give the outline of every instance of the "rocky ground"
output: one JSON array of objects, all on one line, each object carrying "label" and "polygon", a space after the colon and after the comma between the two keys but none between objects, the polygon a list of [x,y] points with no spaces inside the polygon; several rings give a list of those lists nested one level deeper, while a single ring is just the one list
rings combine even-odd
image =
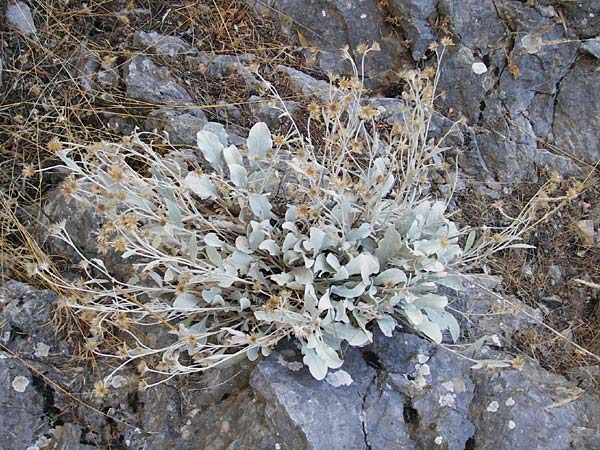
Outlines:
[{"label": "rocky ground", "polygon": [[[100,400],[91,393],[96,377],[84,360],[74,365],[70,351],[70,340],[62,333],[56,334],[50,323],[51,309],[57,301],[56,294],[13,281],[4,285],[2,301],[5,318],[0,368],[2,383],[0,402],[3,406],[0,448],[81,449],[104,448],[150,449],[395,449],[591,449],[600,448],[598,395],[541,368],[535,360],[523,359],[502,370],[473,369],[474,362],[416,336],[397,331],[392,339],[379,336],[371,346],[346,352],[344,368],[329,375],[326,381],[317,382],[294,356],[294,352],[283,348],[258,364],[246,364],[224,371],[174,380],[147,390],[138,390],[142,375],[139,370],[125,370],[113,380],[107,395]],[[453,305],[471,319],[464,327],[489,336],[470,356],[479,359],[512,359],[511,333],[534,322],[537,313],[513,298],[503,298],[482,290],[471,290],[463,297],[456,297]],[[491,310],[497,304],[501,311],[492,319],[478,313]],[[98,373],[106,369],[105,362],[99,361]]]},{"label": "rocky ground", "polygon": [[[298,0],[169,2],[79,1],[9,1],[3,9],[0,61],[0,112],[2,232],[2,273],[0,357],[0,449],[190,449],[545,449],[600,449],[600,420],[597,384],[600,347],[598,289],[600,279],[598,170],[600,142],[600,1],[522,1]],[[250,67],[259,64],[265,77],[274,81],[292,113],[301,117],[307,102],[328,92],[327,72],[347,74],[337,49],[378,41],[382,50],[369,59],[366,72],[371,102],[391,125],[403,105],[398,71],[433,64],[429,43],[446,36],[454,40],[444,60],[432,136],[442,136],[461,117],[463,124],[447,137],[450,159],[457,158],[460,178],[457,202],[462,222],[502,224],[496,207],[518,208],[549,172],[558,172],[564,192],[580,179],[580,195],[557,216],[529,236],[539,250],[505,255],[491,262],[509,292],[489,281],[454,298],[451,306],[461,313],[465,342],[485,336],[468,356],[474,359],[518,359],[505,369],[473,369],[474,362],[418,337],[397,331],[392,339],[378,338],[372,347],[348,350],[344,367],[325,382],[314,381],[285,348],[260,363],[171,381],[146,391],[138,390],[144,367],[125,369],[102,400],[91,394],[95,383],[108,369],[108,362],[80,351],[83,330],[54,311],[61,298],[27,275],[27,264],[47,253],[58,271],[71,272],[68,250],[45,237],[45,226],[65,217],[81,249],[94,255],[95,211],[64,202],[55,190],[61,174],[29,175],[26,170],[50,166],[54,160],[46,145],[54,138],[90,142],[127,135],[136,127],[167,132],[173,145],[194,146],[196,133],[210,120],[223,123],[241,142],[251,124],[260,119],[275,129],[281,124]],[[446,190],[450,179],[442,173],[432,188]]]}]

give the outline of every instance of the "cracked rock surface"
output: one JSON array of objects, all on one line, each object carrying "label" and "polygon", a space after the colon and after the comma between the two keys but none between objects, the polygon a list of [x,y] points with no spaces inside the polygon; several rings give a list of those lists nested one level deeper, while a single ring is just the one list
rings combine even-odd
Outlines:
[{"label": "cracked rock surface", "polygon": [[[57,301],[56,294],[11,281],[1,288],[0,302],[5,311],[0,358],[0,449],[34,448],[93,449],[123,448],[140,450],[194,448],[228,450],[282,449],[287,450],[320,449],[377,450],[400,449],[429,450],[438,448],[452,450],[588,450],[600,447],[600,423],[599,398],[528,360],[521,369],[475,370],[471,361],[412,334],[396,331],[391,339],[376,334],[375,342],[368,347],[348,349],[342,369],[352,380],[351,384],[313,380],[307,369],[291,364],[300,358],[294,347],[282,348],[257,365],[249,363],[199,376],[178,378],[145,391],[138,390],[139,374],[134,370],[124,370],[105,398],[96,400],[85,387],[93,384],[107,367],[98,367],[97,373],[64,363],[70,349],[65,336],[55,335],[49,325],[52,305]],[[500,359],[508,358],[503,341],[492,338],[478,350],[477,358]],[[473,298],[485,302],[485,294],[471,292]]]},{"label": "cracked rock surface", "polygon": [[183,86],[176,81],[169,73],[168,69],[164,67],[156,65],[149,57],[143,56],[138,56],[131,59],[126,68],[125,73],[125,78],[127,86],[127,97],[145,102],[159,104],[192,104],[192,98]]},{"label": "cracked rock surface", "polygon": [[[466,176],[483,181],[491,178],[507,183],[536,178],[540,169],[568,175],[590,169],[599,158],[597,137],[598,119],[598,95],[588,95],[598,91],[597,40],[600,33],[600,5],[599,1],[581,2],[524,2],[501,0],[440,0],[436,1],[390,0],[384,2],[333,0],[248,0],[263,14],[278,18],[282,29],[288,32],[293,40],[300,34],[313,46],[322,49],[317,63],[322,71],[350,75],[349,67],[345,66],[338,50],[344,46],[354,49],[360,43],[380,42],[383,51],[367,56],[368,85],[375,93],[389,94],[400,70],[434,63],[428,45],[448,35],[456,45],[447,48],[443,63],[439,91],[445,93],[438,103],[450,121],[467,118],[462,145],[465,152],[460,161],[462,171]],[[363,16],[369,19],[369,26],[365,28]],[[315,58],[310,51],[306,59]]]},{"label": "cracked rock surface", "polygon": [[340,57],[339,50],[347,45],[356,58],[360,60],[360,55],[354,51],[358,45],[378,41],[382,50],[373,54],[374,63],[366,67],[366,76],[370,85],[379,85],[388,83],[394,71],[409,67],[405,64],[410,59],[408,49],[400,44],[403,35],[386,20],[386,8],[383,1],[371,0],[352,1],[342,0],[249,0],[261,14],[278,19],[292,40],[300,41],[301,46],[319,47],[322,51],[318,54],[307,49],[306,56],[316,60],[319,68],[323,73],[347,73],[350,69],[350,65]]}]

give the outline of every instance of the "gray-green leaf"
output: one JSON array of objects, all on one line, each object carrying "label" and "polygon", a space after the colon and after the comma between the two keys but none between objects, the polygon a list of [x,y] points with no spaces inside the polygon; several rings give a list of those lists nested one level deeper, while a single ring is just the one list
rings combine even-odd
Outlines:
[{"label": "gray-green leaf", "polygon": [[267,151],[271,150],[273,144],[271,134],[267,125],[263,122],[257,122],[251,129],[247,141],[248,151],[248,155],[251,161],[264,160]]}]

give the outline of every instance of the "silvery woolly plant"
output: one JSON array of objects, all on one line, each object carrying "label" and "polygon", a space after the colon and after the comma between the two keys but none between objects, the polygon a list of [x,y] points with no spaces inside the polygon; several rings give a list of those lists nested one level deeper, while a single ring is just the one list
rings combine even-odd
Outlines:
[{"label": "silvery woolly plant", "polygon": [[[302,134],[281,102],[281,115],[291,123],[286,135],[273,135],[263,122],[252,126],[245,147],[232,145],[223,126],[211,122],[197,135],[198,151],[157,148],[140,132],[120,143],[102,143],[91,146],[67,145],[57,153],[70,173],[62,192],[78,201],[91,202],[104,220],[97,237],[99,253],[117,252],[136,269],[127,281],[113,275],[101,259],[79,253],[84,277],[73,283],[47,279],[74,292],[67,303],[92,323],[89,348],[97,354],[114,357],[121,361],[106,381],[124,365],[143,358],[147,363],[146,371],[162,375],[161,381],[179,374],[201,371],[267,355],[285,338],[295,340],[312,375],[319,380],[343,364],[342,353],[347,346],[363,346],[372,342],[374,326],[389,337],[397,326],[407,327],[439,343],[445,332],[455,341],[459,335],[459,324],[445,308],[449,300],[440,293],[440,286],[461,287],[458,276],[480,254],[512,244],[512,239],[499,233],[495,239],[470,233],[464,250],[460,247],[458,227],[447,217],[447,201],[428,198],[428,175],[442,166],[444,148],[427,137],[438,74],[434,71],[406,72],[404,119],[387,130],[379,128],[379,111],[363,98],[362,70],[366,53],[377,49],[364,47],[362,64],[355,66],[355,77],[332,81],[329,101],[308,104],[308,121]],[[175,337],[166,344],[152,346],[144,336],[161,325]],[[116,328],[124,338],[118,351],[109,352],[103,345],[105,333]],[[66,231],[64,223],[56,224],[54,234],[79,250]],[[266,91],[277,92],[263,79]]]}]

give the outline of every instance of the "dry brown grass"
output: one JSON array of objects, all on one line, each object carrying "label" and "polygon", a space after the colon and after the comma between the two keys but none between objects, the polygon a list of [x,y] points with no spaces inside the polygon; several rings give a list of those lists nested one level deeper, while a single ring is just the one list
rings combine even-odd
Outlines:
[{"label": "dry brown grass", "polygon": [[[521,350],[539,361],[548,369],[566,375],[571,374],[574,368],[597,365],[600,360],[600,289],[593,285],[600,283],[600,249],[596,246],[586,245],[577,230],[576,224],[582,220],[594,220],[597,224],[600,214],[597,203],[600,196],[600,184],[593,171],[588,178],[563,180],[558,183],[554,195],[565,195],[572,186],[579,186],[582,192],[547,221],[536,227],[526,238],[527,243],[534,245],[536,249],[511,251],[494,255],[488,264],[492,272],[500,274],[506,289],[529,305],[540,309],[544,315],[544,323],[560,334],[558,335],[545,328],[536,327],[519,332],[514,338]],[[502,225],[504,219],[498,210],[499,206],[509,214],[520,210],[540,187],[536,184],[522,184],[507,197],[495,202],[470,192],[457,199],[457,204],[461,205],[461,221],[474,224]],[[583,352],[575,346],[579,346],[591,353]],[[600,379],[596,377],[595,384],[599,387]]]},{"label": "dry brown grass", "polygon": [[[119,72],[132,56],[144,50],[132,48],[132,36],[135,30],[151,30],[170,35],[183,35],[188,42],[200,50],[220,54],[252,53],[260,64],[267,66],[285,62],[296,66],[295,47],[284,43],[271,22],[256,15],[244,2],[237,0],[169,1],[155,0],[140,1],[104,0],[65,3],[59,0],[34,0],[30,2],[38,32],[32,36],[24,36],[0,23],[0,37],[3,65],[3,83],[0,97],[0,191],[3,210],[0,240],[2,273],[4,279],[12,277],[30,281],[25,269],[26,264],[44,257],[31,235],[40,227],[43,202],[46,194],[61,180],[61,176],[53,173],[22,175],[52,165],[55,159],[47,144],[54,139],[85,143],[121,138],[106,126],[109,116],[130,122],[132,126],[140,125],[151,110],[160,106],[129,99],[125,94],[123,80],[114,89],[104,90],[97,83],[92,91],[84,87],[84,77],[80,69],[83,56],[93,54],[100,61],[113,59]],[[226,103],[240,106],[243,112],[240,125],[249,125],[248,98],[251,93],[246,85],[235,76],[224,80],[212,80],[203,75],[200,68],[162,59],[175,77],[190,81],[190,93],[212,119],[217,121],[219,111]]]}]

